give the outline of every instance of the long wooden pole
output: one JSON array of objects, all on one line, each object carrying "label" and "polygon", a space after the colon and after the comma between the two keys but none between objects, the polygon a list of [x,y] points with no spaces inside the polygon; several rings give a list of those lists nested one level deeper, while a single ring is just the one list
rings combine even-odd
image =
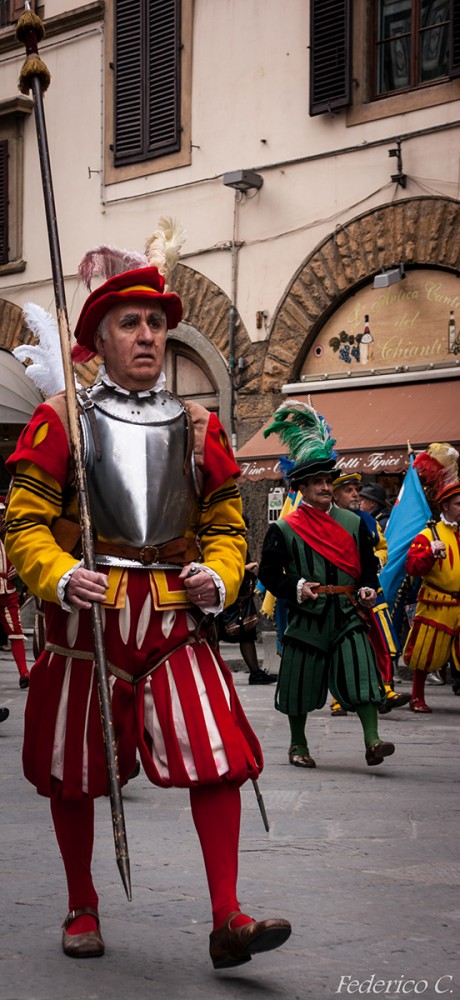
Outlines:
[{"label": "long wooden pole", "polygon": [[[27,58],[22,71],[20,81],[21,90],[26,93],[32,89],[46,217],[59,332],[63,364],[71,448],[75,471],[81,523],[83,559],[86,567],[92,571],[96,568],[86,476],[82,455],[81,433],[71,351],[71,338],[66,305],[62,266],[43,102],[43,91],[49,83],[48,71],[38,55],[38,41],[45,35],[42,23],[26,3],[26,13],[19,19],[16,31],[17,38],[26,45]],[[93,601],[91,608],[91,619],[100,709],[104,738],[116,858],[127,897],[131,901],[130,867],[114,730],[100,604]]]}]

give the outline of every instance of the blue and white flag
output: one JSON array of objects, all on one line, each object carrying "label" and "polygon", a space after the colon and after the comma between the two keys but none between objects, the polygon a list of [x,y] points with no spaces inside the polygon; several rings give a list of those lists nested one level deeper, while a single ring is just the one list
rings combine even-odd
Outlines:
[{"label": "blue and white flag", "polygon": [[432,517],[431,511],[421,484],[417,471],[413,465],[413,455],[410,455],[410,466],[405,477],[397,500],[393,508],[384,534],[388,544],[388,561],[379,574],[380,582],[391,613],[394,608],[399,590],[406,576],[406,559],[409,547],[412,541]]}]

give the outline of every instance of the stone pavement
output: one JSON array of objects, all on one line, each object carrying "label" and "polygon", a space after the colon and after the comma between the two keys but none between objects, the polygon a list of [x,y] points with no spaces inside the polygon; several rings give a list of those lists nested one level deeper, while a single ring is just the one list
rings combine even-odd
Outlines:
[{"label": "stone pavement", "polygon": [[8,653],[0,653],[0,704],[10,708],[10,718],[0,725],[1,867],[2,928],[0,950],[0,1000],[216,1000],[301,1000],[354,995],[460,997],[459,934],[458,762],[460,701],[447,685],[427,688],[432,716],[416,716],[405,707],[380,718],[381,735],[397,744],[397,753],[378,768],[366,767],[359,723],[355,715],[332,719],[327,706],[309,719],[310,748],[318,763],[317,770],[302,771],[287,763],[288,721],[273,709],[273,686],[249,686],[244,672],[234,673],[238,693],[264,747],[266,766],[260,782],[271,826],[266,834],[251,785],[244,787],[239,888],[241,905],[255,916],[280,915],[292,920],[293,934],[285,946],[232,971],[214,973],[208,957],[209,905],[200,850],[192,824],[186,791],[152,789],[142,772],[124,791],[133,891],[133,902],[127,903],[114,859],[109,802],[98,801],[94,866],[107,956],[99,960],[71,961],[60,950],[60,924],[67,910],[64,876],[51,828],[48,805],[22,777],[20,754],[26,693],[19,690],[16,669]]}]

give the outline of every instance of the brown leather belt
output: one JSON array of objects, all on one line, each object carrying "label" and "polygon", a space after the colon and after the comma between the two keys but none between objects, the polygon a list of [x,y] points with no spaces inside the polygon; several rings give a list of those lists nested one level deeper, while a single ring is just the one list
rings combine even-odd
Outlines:
[{"label": "brown leather belt", "polygon": [[316,594],[336,595],[337,594],[346,594],[353,604],[357,602],[354,597],[355,591],[355,587],[352,585],[321,585],[313,589]]},{"label": "brown leather belt", "polygon": [[164,562],[174,562],[183,566],[187,560],[188,539],[184,538],[176,538],[160,546],[150,545],[145,545],[140,548],[128,545],[118,545],[97,540],[95,544],[95,553],[114,556],[134,560],[145,565]]}]

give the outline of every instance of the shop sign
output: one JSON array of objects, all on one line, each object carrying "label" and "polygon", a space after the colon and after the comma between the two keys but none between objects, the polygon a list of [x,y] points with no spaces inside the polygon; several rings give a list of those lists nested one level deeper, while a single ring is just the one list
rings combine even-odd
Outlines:
[{"label": "shop sign", "polygon": [[307,356],[300,377],[305,380],[314,375],[325,374],[329,376],[346,373],[375,373],[382,374],[382,370],[404,370],[412,366],[446,364],[456,364],[460,355],[460,283],[457,275],[430,269],[407,270],[405,279],[388,287],[374,290],[370,284],[351,296],[335,312],[322,328]]},{"label": "shop sign", "polygon": [[[345,471],[358,471],[364,474],[373,475],[385,472],[390,473],[399,473],[408,468],[409,462],[407,450],[399,450],[393,451],[384,449],[360,453],[344,453],[337,461],[337,467]],[[239,460],[242,478],[253,482],[267,479],[278,480],[283,478],[278,459],[272,458],[267,459]]]}]

